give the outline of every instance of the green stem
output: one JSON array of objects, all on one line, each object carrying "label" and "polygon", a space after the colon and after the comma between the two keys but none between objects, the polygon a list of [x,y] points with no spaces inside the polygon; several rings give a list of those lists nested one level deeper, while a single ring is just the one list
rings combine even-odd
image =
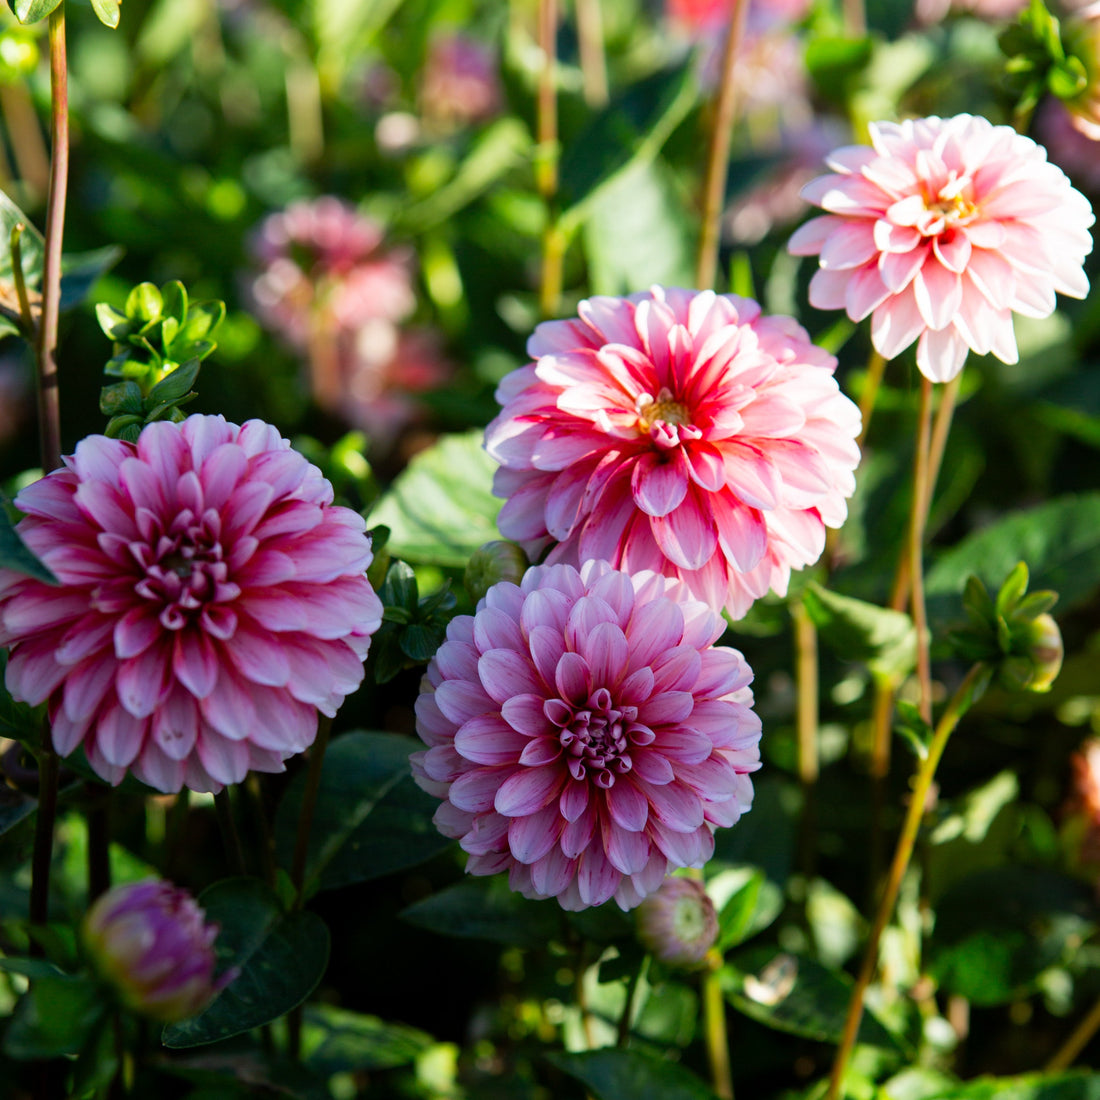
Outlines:
[{"label": "green stem", "polygon": [[735,70],[749,5],[748,0],[733,0],[722,65],[722,75],[710,138],[704,186],[701,229],[696,271],[696,285],[698,289],[712,288],[715,282],[720,239],[720,222],[724,203],[736,102]]},{"label": "green stem", "polygon": [[877,966],[879,942],[894,909],[901,883],[912,857],[914,846],[935,772],[950,736],[971,702],[975,688],[985,671],[984,665],[976,664],[970,670],[950,700],[934,732],[925,758],[921,763],[914,780],[906,816],[849,1005],[844,1028],[831,1075],[826,1100],[839,1100],[842,1083],[855,1042],[863,1012],[863,999]]},{"label": "green stem", "polygon": [[721,957],[716,957],[708,960],[710,965],[702,980],[702,996],[704,1016],[704,1033],[713,1091],[722,1100],[732,1100],[734,1096],[727,1027],[725,1002],[720,980]]},{"label": "green stem", "polygon": [[1100,1000],[1098,1000],[1064,1043],[1046,1064],[1043,1072],[1052,1073],[1061,1071],[1070,1067],[1084,1048],[1100,1028]]},{"label": "green stem", "polygon": [[618,1023],[616,1044],[618,1048],[625,1048],[628,1044],[634,1015],[636,995],[642,979],[649,969],[650,961],[650,956],[646,954],[637,968],[631,976],[628,982],[623,1010]]},{"label": "green stem", "polygon": [[886,361],[884,357],[876,351],[872,351],[867,367],[865,380],[859,404],[861,419],[861,429],[857,441],[857,445],[862,448],[868,432],[872,416],[885,371]]},{"label": "green stem", "polygon": [[24,331],[28,338],[33,338],[35,331],[35,321],[32,313],[22,265],[21,237],[27,227],[21,222],[13,226],[11,232],[9,240],[12,268],[12,273]]},{"label": "green stem", "polygon": [[800,599],[791,606],[795,648],[797,756],[798,776],[803,797],[799,842],[799,858],[800,870],[809,877],[813,875],[815,850],[814,844],[816,808],[815,793],[820,767],[818,747],[819,707],[819,676],[817,631],[803,603]]},{"label": "green stem", "polygon": [[926,722],[932,723],[932,690],[930,648],[923,584],[923,543],[930,501],[930,451],[932,382],[922,376],[922,381],[909,527],[908,550],[912,614],[916,635],[917,669],[920,713]]},{"label": "green stem", "polygon": [[539,0],[537,32],[538,44],[542,54],[542,65],[539,75],[536,106],[536,124],[537,146],[535,167],[536,187],[546,206],[546,225],[542,239],[539,301],[541,316],[549,318],[559,313],[563,274],[565,239],[557,220],[558,162],[558,119],[556,85],[556,38],[558,17],[557,0]]},{"label": "green stem", "polygon": [[229,795],[229,789],[225,788],[214,796],[215,812],[230,868],[235,875],[243,876],[247,875],[247,866]]},{"label": "green stem", "polygon": [[575,0],[578,40],[585,101],[589,107],[599,109],[608,103],[608,83],[600,0]]},{"label": "green stem", "polygon": [[68,89],[65,26],[65,5],[63,1],[50,15],[48,27],[51,80],[51,157],[45,233],[42,284],[42,311],[36,341],[40,451],[43,471],[48,472],[61,466],[61,455],[58,377],[56,357],[60,294],[61,270],[69,155]]}]

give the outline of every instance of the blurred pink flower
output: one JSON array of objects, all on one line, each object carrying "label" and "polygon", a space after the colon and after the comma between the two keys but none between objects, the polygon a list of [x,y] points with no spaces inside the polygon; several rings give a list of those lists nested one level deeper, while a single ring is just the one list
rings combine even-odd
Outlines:
[{"label": "blurred pink flower", "polygon": [[[1083,135],[1095,143],[1100,143],[1100,0],[1091,0],[1087,3],[1067,3],[1071,13],[1065,20],[1065,36],[1073,53],[1083,61],[1087,78],[1086,86],[1080,94],[1066,103],[1074,126]],[[1100,159],[1100,149],[1094,149],[1093,160]]]},{"label": "blurred pink flower", "polygon": [[420,80],[420,108],[428,127],[447,130],[486,121],[500,112],[503,99],[495,54],[488,46],[465,35],[456,33],[434,39],[430,44]]},{"label": "blurred pink flower", "polygon": [[1038,108],[1034,117],[1035,132],[1046,148],[1050,159],[1065,171],[1075,184],[1089,194],[1100,195],[1100,124],[1095,137],[1089,137],[1080,126],[1080,117],[1072,113],[1065,103],[1050,95]]},{"label": "blurred pink flower", "polygon": [[881,122],[870,125],[872,147],[850,146],[836,150],[826,161],[833,172],[806,185],[802,195],[829,213],[806,222],[792,237],[788,248],[796,255],[820,255],[820,267],[810,283],[810,304],[822,310],[843,308],[857,322],[872,314],[871,335],[875,348],[889,360],[917,340],[917,366],[933,382],[946,382],[961,371],[969,349],[1012,363],[1018,358],[1011,313],[1037,318],[1049,316],[1056,308],[1055,291],[1083,299],[1089,287],[1081,265],[1093,246],[1088,231],[1094,220],[1090,205],[1036,143],[1006,126],[995,126],[979,116],[961,115],[949,119],[931,118],[900,123]]},{"label": "blurred pink flower", "polygon": [[205,921],[205,913],[187,891],[160,880],[146,880],[117,886],[99,897],[87,912],[81,926],[81,940],[97,971],[110,983],[123,1003],[132,1010],[163,1022],[175,1022],[198,1014],[235,974],[231,970],[215,981],[215,943],[219,926]]},{"label": "blurred pink flower", "polygon": [[385,248],[382,227],[333,195],[310,201],[298,201],[265,219],[253,241],[253,251],[262,268],[251,284],[251,294],[261,321],[295,347],[305,350],[317,328],[354,327],[365,319],[382,318],[395,323],[405,320],[416,309],[410,254],[405,250]]},{"label": "blurred pink flower", "polygon": [[269,425],[256,420],[237,427],[218,416],[192,416],[181,423],[157,422],[146,427],[135,445],[97,435],[83,440],[64,466],[20,492],[15,504],[28,515],[17,526],[22,538],[62,583],[60,589],[0,568],[0,644],[12,647],[5,681],[14,698],[36,705],[48,700],[53,746],[64,757],[82,744],[94,771],[114,785],[129,771],[160,791],[215,790],[243,779],[248,770],[281,772],[284,759],[309,747],[316,734],[318,709],[329,717],[361,681],[370,636],[380,625],[382,606],[364,575],[372,556],[362,517],[333,503],[332,486]]},{"label": "blurred pink flower", "polygon": [[739,618],[769,588],[785,594],[790,570],[814,562],[824,549],[825,527],[843,523],[858,461],[859,412],[836,386],[834,357],[811,344],[804,330],[789,317],[763,317],[757,303],[731,295],[658,287],[625,299],[593,298],[580,304],[579,319],[540,324],[527,346],[535,361],[504,378],[496,395],[504,408],[486,431],[486,449],[500,464],[493,491],[507,500],[498,518],[502,534],[523,544],[533,558],[553,540],[559,541],[547,561],[576,564],[598,557],[630,572],[647,569],[683,580],[694,597]]},{"label": "blurred pink flower", "polygon": [[592,560],[578,571],[566,565],[534,567],[518,586],[504,581],[489,589],[474,615],[457,617],[428,669],[416,707],[418,733],[430,748],[410,758],[419,786],[443,800],[433,820],[443,834],[460,840],[470,873],[482,875],[508,870],[511,888],[531,898],[555,897],[572,911],[614,899],[623,910],[633,907],[660,886],[669,869],[703,865],[713,853],[715,828],[734,824],[752,803],[750,773],[759,766],[760,722],[751,708],[751,671],[738,651],[712,645],[723,632],[723,619],[698,602],[685,601],[678,584],[651,573],[625,574]]}]

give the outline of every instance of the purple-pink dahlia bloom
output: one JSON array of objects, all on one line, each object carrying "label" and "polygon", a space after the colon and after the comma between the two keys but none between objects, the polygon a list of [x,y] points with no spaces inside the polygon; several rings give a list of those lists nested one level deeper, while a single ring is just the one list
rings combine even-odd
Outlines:
[{"label": "purple-pink dahlia bloom", "polygon": [[1013,364],[1018,356],[1011,314],[1044,319],[1056,310],[1055,292],[1083,299],[1089,286],[1081,265],[1093,246],[1088,230],[1095,220],[1089,203],[1035,141],[979,117],[963,114],[956,117],[873,123],[870,128],[871,146],[840,147],[825,160],[832,173],[814,180],[803,189],[803,197],[827,211],[798,229],[788,245],[794,255],[819,255],[820,268],[810,281],[810,303],[818,309],[844,309],[855,322],[871,316],[871,338],[878,352],[889,360],[917,340],[917,366],[930,381],[946,382],[959,373],[970,349]]},{"label": "purple-pink dahlia bloom", "polygon": [[501,581],[479,603],[475,616],[457,616],[427,670],[416,706],[418,732],[429,748],[410,758],[418,785],[443,800],[433,819],[443,834],[457,839],[468,854],[467,871],[483,875],[508,870],[511,888],[531,898],[556,898],[571,911],[614,899],[626,910],[657,889],[672,868],[703,865],[713,853],[715,828],[734,824],[752,803],[750,773],[759,766],[760,721],[751,709],[750,668],[737,650],[713,645],[725,627],[721,616],[679,591],[681,584],[651,572],[624,574],[602,561],[589,561],[579,571],[567,564],[529,569],[519,586]]},{"label": "purple-pink dahlia bloom", "polygon": [[521,543],[533,558],[556,539],[548,561],[575,564],[601,558],[629,572],[649,570],[683,580],[694,597],[739,618],[769,588],[785,594],[791,570],[816,561],[824,548],[825,528],[843,523],[858,461],[859,412],[833,379],[836,359],[810,342],[804,330],[790,317],[764,317],[756,302],[731,295],[656,287],[624,299],[597,297],[580,303],[578,320],[541,323],[527,345],[534,362],[506,376],[496,394],[504,409],[487,428],[485,448],[501,465],[494,478],[494,493],[507,499],[498,520],[502,534]]},{"label": "purple-pink dahlia bloom", "polygon": [[118,886],[100,896],[86,913],[81,926],[81,940],[97,971],[114,989],[121,1001],[130,1009],[168,1024],[198,1014],[232,977],[232,971],[215,980],[215,943],[219,926],[206,922],[204,912],[188,892],[161,880],[146,880]]},{"label": "purple-pink dahlia bloom", "polygon": [[5,680],[12,697],[35,705],[47,701],[54,747],[63,757],[82,745],[96,774],[117,785],[128,771],[159,791],[219,790],[252,770],[282,771],[284,760],[312,744],[320,711],[330,716],[361,681],[371,634],[380,626],[382,606],[364,574],[373,557],[362,517],[333,503],[332,486],[271,426],[256,420],[237,427],[218,416],[192,416],[180,423],[158,422],[146,427],[135,444],[99,436],[84,439],[62,467],[20,492],[15,503],[26,515],[16,527],[22,538],[62,583],[60,588],[0,568],[0,644],[11,647]]}]

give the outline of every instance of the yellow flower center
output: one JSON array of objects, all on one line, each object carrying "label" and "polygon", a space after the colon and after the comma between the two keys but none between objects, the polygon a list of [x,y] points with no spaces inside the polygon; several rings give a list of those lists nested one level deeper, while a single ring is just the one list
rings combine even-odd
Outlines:
[{"label": "yellow flower center", "polygon": [[671,392],[666,388],[662,388],[656,400],[646,397],[640,398],[638,405],[638,426],[642,432],[650,433],[658,422],[662,422],[675,427],[690,425],[691,421],[690,412],[686,405],[675,400]]}]

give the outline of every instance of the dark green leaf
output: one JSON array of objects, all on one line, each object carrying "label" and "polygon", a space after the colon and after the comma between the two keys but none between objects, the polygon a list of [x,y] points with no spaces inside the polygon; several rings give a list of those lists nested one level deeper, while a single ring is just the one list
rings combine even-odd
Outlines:
[{"label": "dark green leaf", "polygon": [[93,251],[74,254],[67,254],[62,257],[62,274],[60,294],[60,310],[65,311],[81,305],[87,298],[95,284],[103,274],[116,264],[123,254],[122,249],[116,246],[109,246]]},{"label": "dark green leaf", "polygon": [[112,417],[122,415],[140,415],[143,408],[143,395],[140,387],[133,381],[128,380],[106,386],[101,389],[100,402],[100,411],[105,415]]},{"label": "dark green leaf", "polygon": [[[311,829],[306,868],[306,891],[335,888],[367,880],[422,862],[452,843],[441,835],[430,820],[439,802],[416,787],[409,770],[408,757],[421,743],[397,734],[351,732],[332,741],[323,763],[319,796]],[[276,815],[276,845],[282,864],[289,865],[295,839],[305,775],[300,774],[290,785]]]},{"label": "dark green leaf", "polygon": [[380,598],[385,606],[404,613],[405,617],[399,616],[390,620],[408,622],[416,615],[418,607],[418,586],[413,569],[404,561],[394,561],[387,572],[385,581],[380,592]]},{"label": "dark green leaf", "polygon": [[608,1049],[576,1054],[554,1053],[547,1055],[548,1060],[563,1072],[579,1081],[600,1100],[694,1100],[716,1100],[715,1095],[701,1080],[688,1070],[669,1060],[647,1050],[637,1049]]},{"label": "dark green leaf", "polygon": [[304,1062],[307,1067],[326,1077],[339,1072],[363,1072],[411,1064],[424,1051],[434,1044],[434,1040],[424,1032],[401,1024],[388,1023],[376,1017],[343,1010],[327,1005],[315,1005],[307,1008],[304,1014],[303,1039]]},{"label": "dark green leaf", "polygon": [[236,878],[217,883],[203,892],[199,899],[208,919],[220,926],[216,949],[220,968],[235,967],[240,972],[200,1015],[164,1028],[162,1043],[171,1048],[191,1047],[219,1041],[280,1018],[307,998],[323,976],[329,956],[329,933],[323,921],[312,912],[285,913],[270,889],[257,879]]},{"label": "dark green leaf", "polygon": [[1061,607],[1069,608],[1085,600],[1100,582],[1100,492],[1062,497],[1011,515],[969,536],[934,563],[925,582],[930,614],[942,621],[958,616],[958,597],[971,573],[977,575],[990,589],[996,589],[1019,561],[1027,561],[1033,587],[1058,591]]},{"label": "dark green leaf", "polygon": [[33,976],[31,987],[19,1002],[4,1038],[4,1050],[7,1055],[18,1060],[43,1059],[78,1053],[107,1007],[101,987],[93,979],[56,973],[40,973]]},{"label": "dark green leaf", "polygon": [[869,37],[855,38],[831,37],[817,34],[810,41],[806,49],[805,64],[818,89],[827,97],[835,100],[842,97],[851,87],[856,78],[866,69],[873,56],[874,44]]},{"label": "dark green leaf", "polygon": [[783,892],[769,880],[761,868],[745,868],[733,871],[722,872],[721,875],[737,875],[745,878],[743,884],[736,888],[722,907],[719,914],[719,934],[716,946],[720,953],[738,945],[769,926],[779,916],[784,904]]},{"label": "dark green leaf", "polygon": [[[35,812],[37,805],[36,799],[3,785],[0,789],[0,837]],[[0,729],[3,729],[3,720],[0,716]]]},{"label": "dark green leaf", "polygon": [[804,594],[804,603],[808,614],[817,627],[823,640],[842,657],[867,663],[873,671],[892,678],[901,678],[914,666],[916,651],[916,632],[909,615],[827,590],[815,583],[809,583]]},{"label": "dark green leaf", "polygon": [[606,108],[594,116],[563,153],[559,167],[560,187],[563,205],[571,207],[564,218],[568,221],[580,220],[585,212],[581,206],[593,198],[624,169],[653,160],[677,126],[684,120],[698,98],[697,82],[690,66],[686,65],[659,72],[634,84]]},{"label": "dark green leaf", "polygon": [[919,760],[927,759],[934,732],[932,727],[922,716],[918,705],[909,700],[898,700],[896,706],[897,717],[895,728],[898,733],[907,743]]},{"label": "dark green leaf", "polygon": [[[840,1040],[846,1013],[854,983],[846,973],[828,969],[809,957],[785,952],[776,953],[775,948],[759,948],[735,959],[734,963],[741,972],[741,979],[726,990],[727,999],[734,1008],[767,1027],[823,1042],[835,1043]],[[864,1011],[858,1035],[858,1042],[898,1051],[902,1049],[901,1041],[894,1035],[869,1011]]]},{"label": "dark green leaf", "polygon": [[935,1100],[1100,1100],[1100,1074],[1086,1072],[1035,1074],[1010,1078],[981,1078],[936,1094]]},{"label": "dark green leaf", "polygon": [[401,649],[413,661],[427,663],[445,639],[445,628],[413,623],[401,631],[400,638]]},{"label": "dark green leaf", "polygon": [[471,878],[415,903],[402,911],[402,917],[418,927],[443,935],[485,940],[525,947],[543,947],[561,931],[561,912],[555,902],[529,900],[511,891],[502,876]]},{"label": "dark green leaf", "polygon": [[50,15],[54,9],[58,7],[62,0],[10,0],[13,12],[21,23],[28,24],[40,21]]},{"label": "dark green leaf", "polygon": [[190,392],[197,378],[200,368],[200,360],[194,359],[181,365],[169,373],[150,391],[149,398],[150,408],[156,403],[171,405]]},{"label": "dark green leaf", "polygon": [[56,585],[60,583],[53,574],[25,544],[10,519],[4,501],[0,497],[0,566],[25,574],[50,585]]},{"label": "dark green leaf", "polygon": [[189,309],[188,295],[184,284],[176,279],[165,284],[161,289],[164,316],[177,322],[177,326],[181,326],[187,318]]},{"label": "dark green leaf", "polygon": [[19,226],[23,227],[19,235],[21,266],[33,317],[37,313],[40,299],[35,289],[41,281],[44,246],[43,239],[31,220],[0,190],[0,320],[3,324],[3,332],[22,332],[23,318],[14,278],[13,258],[10,246],[13,231]]},{"label": "dark green leaf", "polygon": [[370,524],[384,524],[391,529],[389,552],[414,562],[463,568],[473,551],[498,535],[495,519],[503,502],[494,497],[490,488],[496,465],[482,449],[481,430],[442,436],[436,444],[416,456],[399,476],[371,514]]}]

